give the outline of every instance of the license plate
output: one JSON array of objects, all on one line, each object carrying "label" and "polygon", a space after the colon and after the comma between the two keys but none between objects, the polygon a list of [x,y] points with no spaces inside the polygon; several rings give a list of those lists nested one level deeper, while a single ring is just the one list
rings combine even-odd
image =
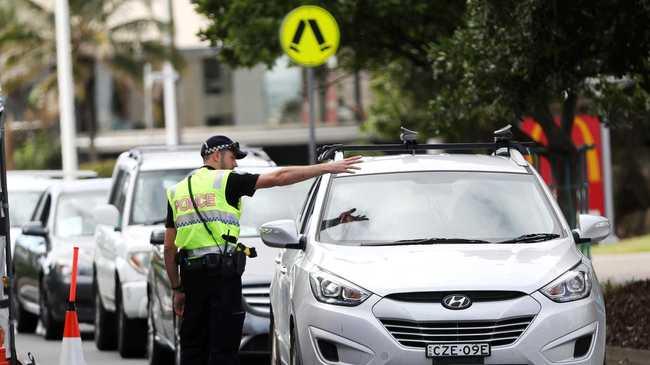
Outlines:
[{"label": "license plate", "polygon": [[456,357],[479,356],[483,357],[491,355],[491,348],[489,343],[483,343],[475,344],[477,343],[453,344],[437,344],[427,344],[426,349],[426,358],[451,357]]}]

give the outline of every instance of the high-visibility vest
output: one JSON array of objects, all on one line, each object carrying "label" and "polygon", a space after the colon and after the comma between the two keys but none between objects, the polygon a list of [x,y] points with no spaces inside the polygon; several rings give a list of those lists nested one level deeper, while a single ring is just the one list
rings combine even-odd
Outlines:
[{"label": "high-visibility vest", "polygon": [[[238,238],[240,230],[239,222],[241,214],[241,202],[237,202],[237,207],[230,206],[226,198],[226,186],[231,170],[211,170],[207,168],[200,168],[193,173],[191,181],[194,200],[199,211],[214,236],[214,239],[206,229],[193,206],[190,197],[187,177],[167,190],[167,197],[173,212],[173,219],[177,230],[175,244],[178,248],[190,250],[207,247],[222,246],[226,243],[221,235],[226,234]],[[232,251],[232,246],[228,247]]]}]

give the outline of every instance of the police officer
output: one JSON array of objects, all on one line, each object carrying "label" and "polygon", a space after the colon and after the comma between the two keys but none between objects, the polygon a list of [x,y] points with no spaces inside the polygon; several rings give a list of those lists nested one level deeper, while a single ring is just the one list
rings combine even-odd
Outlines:
[{"label": "police officer", "polygon": [[361,157],[352,157],[339,161],[314,165],[282,168],[269,173],[259,175],[233,172],[238,159],[244,158],[247,154],[239,149],[239,144],[224,136],[217,135],[206,140],[201,148],[204,165],[167,191],[168,209],[164,248],[166,270],[174,292],[173,296],[174,312],[183,317],[180,334],[181,350],[181,365],[239,364],[238,353],[245,313],[242,308],[241,273],[243,269],[240,250],[234,244],[239,234],[240,200],[241,196],[253,196],[256,189],[293,184],[326,173],[353,173]]}]

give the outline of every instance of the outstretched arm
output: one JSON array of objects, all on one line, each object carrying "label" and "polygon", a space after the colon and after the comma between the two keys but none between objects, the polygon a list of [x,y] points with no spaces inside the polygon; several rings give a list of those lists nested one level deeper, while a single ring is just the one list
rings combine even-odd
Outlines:
[{"label": "outstretched arm", "polygon": [[299,166],[285,167],[270,173],[260,175],[257,181],[255,188],[257,189],[288,185],[303,181],[318,176],[328,173],[354,173],[354,171],[360,169],[357,165],[361,162],[361,156],[352,156],[339,161],[305,166]]}]

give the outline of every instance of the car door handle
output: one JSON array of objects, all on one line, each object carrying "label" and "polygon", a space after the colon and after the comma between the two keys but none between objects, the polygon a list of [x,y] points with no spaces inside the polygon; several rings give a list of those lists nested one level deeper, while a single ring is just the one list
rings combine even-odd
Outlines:
[{"label": "car door handle", "polygon": [[287,270],[288,271],[286,266],[281,266],[280,269],[281,274],[287,274]]}]

